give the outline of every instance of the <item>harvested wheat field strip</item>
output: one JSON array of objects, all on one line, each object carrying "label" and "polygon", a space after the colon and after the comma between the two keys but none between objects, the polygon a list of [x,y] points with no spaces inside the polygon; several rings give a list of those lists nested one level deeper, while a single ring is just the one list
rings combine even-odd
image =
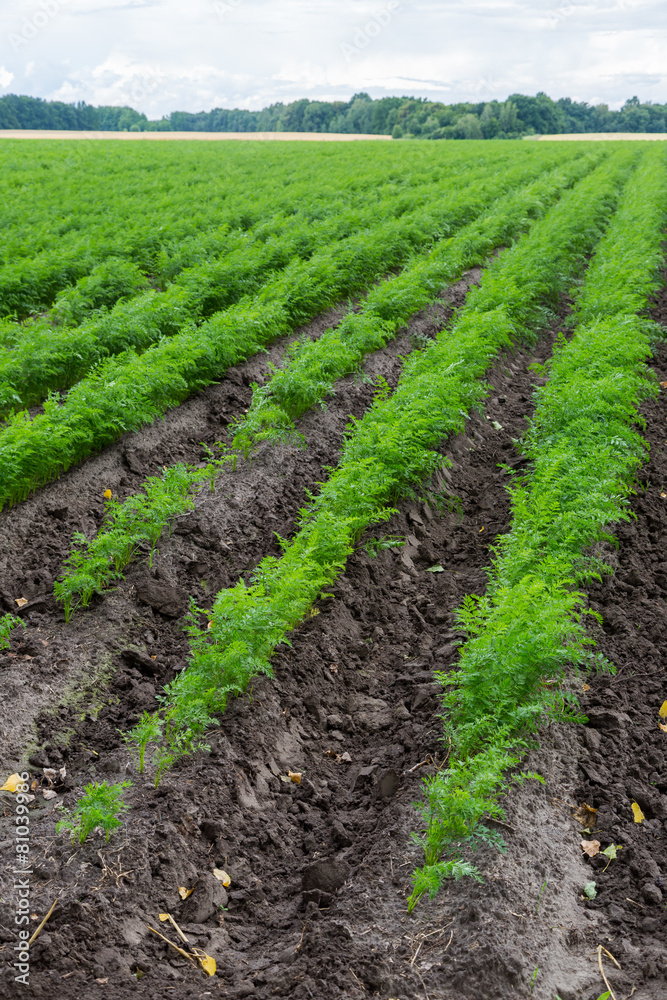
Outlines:
[{"label": "harvested wheat field strip", "polygon": [[390,135],[343,133],[262,132],[206,132],[202,131],[168,132],[127,132],[60,130],[20,130],[0,130],[0,139],[74,140],[169,141],[275,141],[286,142],[303,141],[320,142],[393,141]]}]

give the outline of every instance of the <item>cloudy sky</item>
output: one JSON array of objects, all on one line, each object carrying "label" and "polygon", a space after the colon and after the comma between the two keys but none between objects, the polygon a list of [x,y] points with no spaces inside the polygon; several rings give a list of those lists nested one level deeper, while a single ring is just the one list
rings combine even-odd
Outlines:
[{"label": "cloudy sky", "polygon": [[345,99],[362,90],[374,97],[408,94],[446,101],[504,99],[512,92],[533,94],[542,89],[555,98],[564,96],[617,107],[635,93],[643,100],[667,102],[667,2],[655,0],[494,0],[463,2],[456,0],[3,0],[0,12],[0,92],[98,104],[127,104],[155,119],[174,110],[198,111],[219,107],[261,108],[272,102],[300,98]]}]

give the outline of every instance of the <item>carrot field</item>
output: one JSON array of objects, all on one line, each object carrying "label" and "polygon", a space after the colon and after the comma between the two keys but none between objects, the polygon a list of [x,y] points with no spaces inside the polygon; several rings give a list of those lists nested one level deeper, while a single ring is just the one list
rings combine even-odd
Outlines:
[{"label": "carrot field", "polygon": [[[0,997],[224,997],[415,1000],[667,1000],[667,689],[663,656],[667,617],[667,376],[665,262],[667,150],[662,142],[68,143],[0,142],[0,663],[2,794],[0,873]],[[26,993],[14,955],[17,928],[26,926],[31,980]]]}]

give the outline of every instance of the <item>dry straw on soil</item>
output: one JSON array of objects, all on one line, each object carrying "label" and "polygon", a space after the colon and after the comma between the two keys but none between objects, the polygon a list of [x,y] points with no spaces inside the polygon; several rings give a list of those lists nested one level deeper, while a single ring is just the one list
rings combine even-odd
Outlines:
[{"label": "dry straw on soil", "polygon": [[40,139],[145,140],[202,140],[206,141],[233,140],[323,141],[392,140],[391,135],[316,133],[284,132],[126,132],[100,131],[50,130],[0,130],[0,138],[15,139]]}]

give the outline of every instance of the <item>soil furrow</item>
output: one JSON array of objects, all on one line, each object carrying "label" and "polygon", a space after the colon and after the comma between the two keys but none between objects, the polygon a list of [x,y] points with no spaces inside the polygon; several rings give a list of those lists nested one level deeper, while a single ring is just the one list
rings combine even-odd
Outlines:
[{"label": "soil furrow", "polygon": [[[275,661],[275,678],[256,680],[247,696],[234,700],[211,739],[211,753],[184,760],[154,790],[136,778],[126,828],[106,849],[97,838],[75,850],[54,831],[52,802],[35,819],[33,836],[44,856],[35,864],[34,909],[41,914],[57,893],[62,900],[33,952],[32,995],[97,996],[96,978],[113,984],[117,996],[196,996],[322,998],[380,996],[472,1000],[526,996],[538,964],[560,988],[589,976],[580,922],[597,920],[579,905],[574,888],[587,873],[577,854],[563,858],[572,827],[553,800],[572,798],[577,743],[571,731],[553,734],[537,756],[547,786],[525,785],[508,799],[507,858],[486,847],[477,856],[486,884],[453,883],[407,918],[405,898],[419,851],[409,841],[421,776],[444,760],[432,670],[454,664],[458,638],[452,615],[466,593],[483,591],[490,545],[510,525],[506,477],[498,463],[522,466],[513,446],[531,408],[532,363],[549,357],[555,330],[532,350],[507,356],[493,369],[486,415],[472,417],[465,433],[442,448],[454,464],[435,485],[443,502],[407,501],[382,531],[406,537],[404,548],[371,554],[361,545],[334,588]],[[133,774],[118,731],[155,703],[156,682],[164,683],[182,663],[186,642],[163,611],[131,605],[148,581],[137,578],[80,617],[78,628],[108,642],[133,638],[136,649],[115,660],[114,684],[96,717],[69,721],[77,727],[68,747],[56,747],[53,734],[69,720],[40,718],[40,736],[47,746],[33,764],[67,764],[70,785]],[[320,443],[320,453],[287,450],[263,455],[238,480],[238,506],[206,498],[192,523],[164,546],[150,585],[167,595],[180,558],[196,536],[194,576],[225,583],[266,552],[273,525],[267,526],[268,512],[291,521],[301,500],[280,490],[279,471],[301,491],[330,459],[321,437],[339,434],[357,399],[367,406],[371,388],[349,378],[325,413],[309,413],[300,429]],[[208,981],[145,929],[162,912],[172,912],[192,941],[216,957],[220,975]],[[203,544],[223,535],[230,516],[246,530],[225,552]],[[390,382],[401,346],[397,341],[378,369]],[[228,870],[233,881],[227,894],[210,873],[214,866]],[[194,887],[194,894],[182,904],[177,886]],[[282,780],[290,771],[302,773],[301,784]],[[120,633],[117,612],[132,619]],[[547,998],[538,977],[534,996]],[[63,787],[66,804],[78,797]]]}]

